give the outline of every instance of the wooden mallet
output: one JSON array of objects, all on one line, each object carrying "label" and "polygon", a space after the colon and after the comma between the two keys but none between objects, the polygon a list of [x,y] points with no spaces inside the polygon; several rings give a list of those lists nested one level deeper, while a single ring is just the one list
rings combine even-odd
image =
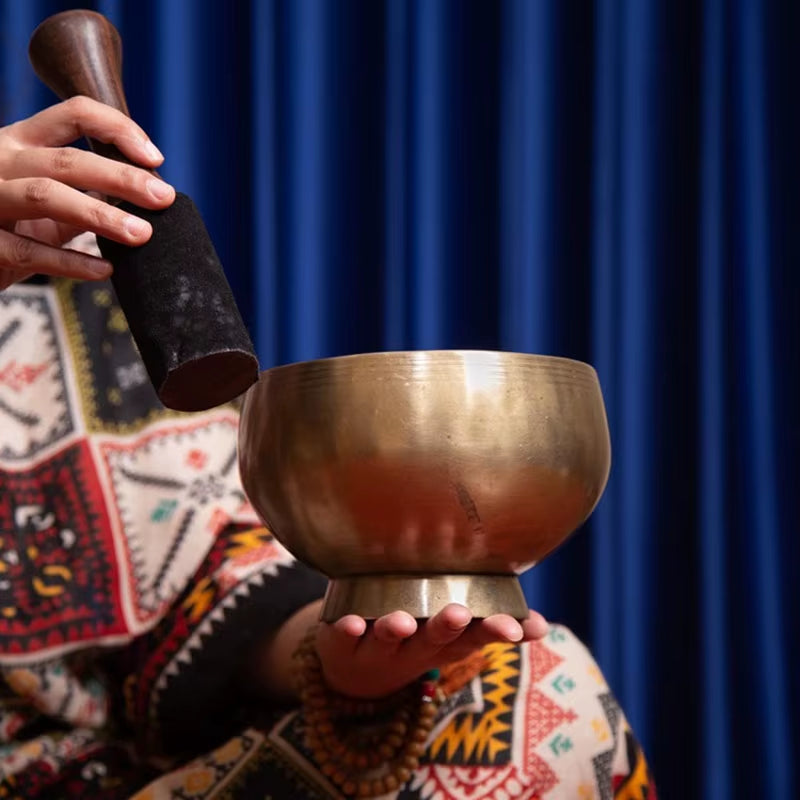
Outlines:
[{"label": "wooden mallet", "polygon": [[[112,283],[152,383],[165,406],[182,411],[200,411],[235,399],[257,380],[259,368],[254,349],[204,222],[191,199],[179,192],[173,204],[162,212],[144,209],[108,197],[108,201],[151,222],[153,237],[142,247],[129,247],[98,236],[100,251],[113,265]],[[76,95],[85,95],[129,114],[121,77],[122,49],[119,33],[105,16],[88,10],[71,10],[51,16],[38,25],[29,44],[29,58],[38,77],[63,100]],[[114,146],[90,139],[89,145],[97,154],[130,163]]]}]

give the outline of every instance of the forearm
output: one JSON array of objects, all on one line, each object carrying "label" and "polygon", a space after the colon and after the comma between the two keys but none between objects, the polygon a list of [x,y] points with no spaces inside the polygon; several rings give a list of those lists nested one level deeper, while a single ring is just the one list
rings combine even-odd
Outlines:
[{"label": "forearm", "polygon": [[318,622],[323,600],[318,600],[302,607],[286,620],[277,631],[256,648],[251,657],[247,672],[248,678],[257,694],[282,702],[291,702],[297,699],[294,683],[293,655],[306,635],[310,627]]}]

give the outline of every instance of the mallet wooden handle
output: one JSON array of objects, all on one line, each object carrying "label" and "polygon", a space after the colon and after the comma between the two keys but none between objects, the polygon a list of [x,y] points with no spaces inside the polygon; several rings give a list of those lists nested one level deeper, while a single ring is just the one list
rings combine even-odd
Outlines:
[{"label": "mallet wooden handle", "polygon": [[[80,9],[62,12],[47,18],[34,31],[29,44],[29,58],[38,77],[62,100],[78,95],[83,95],[113,107],[129,115],[122,79],[122,44],[118,31],[106,17],[93,11]],[[90,146],[96,153],[119,161],[130,162],[114,145],[89,139]]]}]

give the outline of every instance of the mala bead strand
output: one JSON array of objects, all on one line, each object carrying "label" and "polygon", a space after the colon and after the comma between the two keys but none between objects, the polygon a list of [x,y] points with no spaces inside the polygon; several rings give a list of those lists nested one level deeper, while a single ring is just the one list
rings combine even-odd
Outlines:
[{"label": "mala bead strand", "polygon": [[419,766],[443,696],[438,687],[439,671],[434,670],[416,682],[389,697],[378,700],[362,700],[341,696],[327,688],[323,680],[321,665],[314,646],[316,628],[311,628],[296,653],[298,689],[306,721],[305,742],[321,772],[347,797],[373,798],[399,789]]}]

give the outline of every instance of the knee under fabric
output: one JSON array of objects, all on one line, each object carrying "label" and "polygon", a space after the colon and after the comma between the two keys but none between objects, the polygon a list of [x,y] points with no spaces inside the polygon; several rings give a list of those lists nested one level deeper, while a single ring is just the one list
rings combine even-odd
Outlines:
[{"label": "knee under fabric", "polygon": [[129,247],[98,236],[100,251],[113,265],[112,283],[152,383],[165,406],[179,411],[199,411],[223,404],[237,397],[258,379],[258,360],[219,259],[197,208],[187,195],[178,192],[174,203],[166,210],[152,211],[121,202],[119,208],[150,221],[153,229],[151,240],[139,247]]}]

